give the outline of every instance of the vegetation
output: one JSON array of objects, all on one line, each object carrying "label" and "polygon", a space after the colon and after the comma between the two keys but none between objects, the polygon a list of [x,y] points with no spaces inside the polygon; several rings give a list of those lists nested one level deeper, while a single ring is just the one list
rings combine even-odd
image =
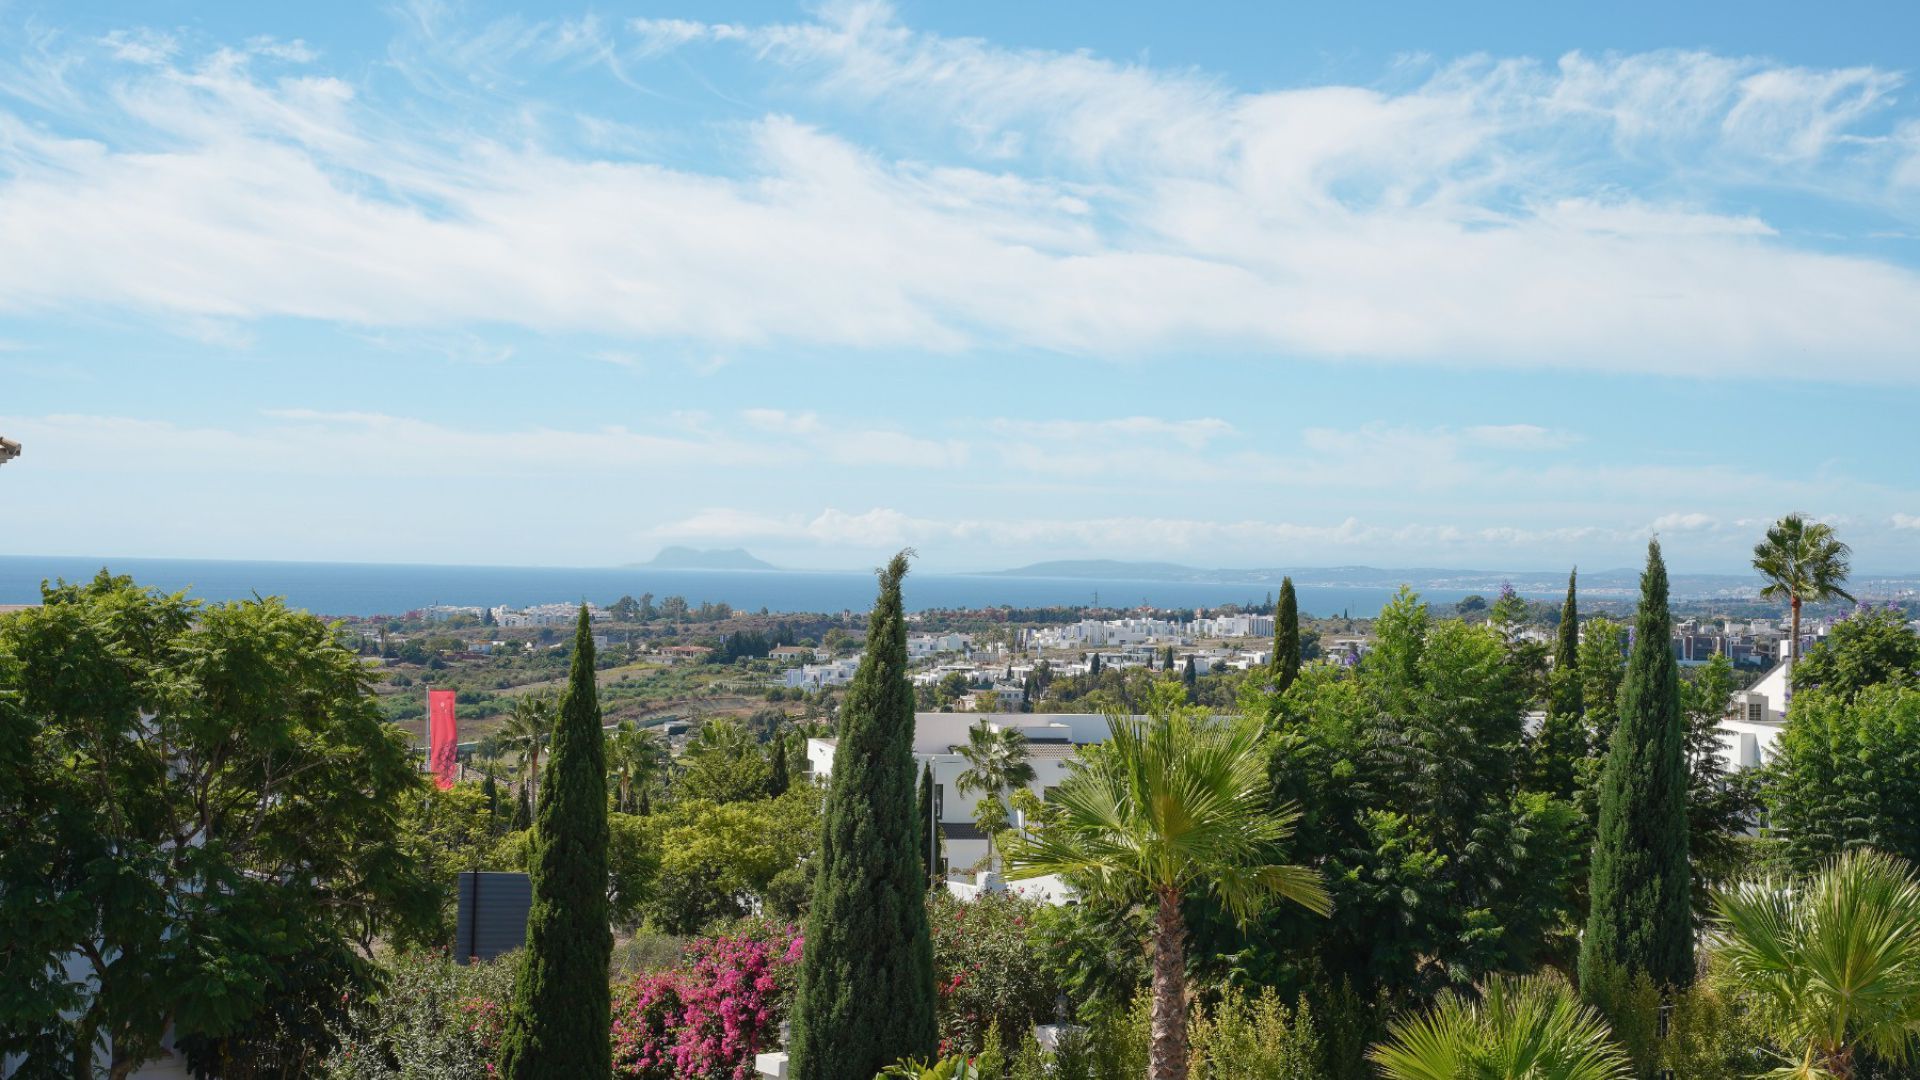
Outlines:
[{"label": "vegetation", "polygon": [[1841,587],[1850,570],[1850,547],[1837,539],[1830,524],[1810,521],[1798,513],[1787,515],[1774,524],[1753,551],[1753,568],[1768,582],[1761,591],[1762,597],[1788,600],[1790,608],[1790,661],[1797,664],[1800,654],[1802,605],[1840,598],[1850,601],[1854,598]]},{"label": "vegetation", "polygon": [[1296,591],[1290,577],[1283,577],[1279,596],[1275,610],[1275,634],[1271,663],[1275,690],[1284,693],[1298,677],[1301,664],[1301,643]]},{"label": "vegetation", "polygon": [[1087,750],[1085,766],[1058,789],[1051,818],[1031,835],[1009,841],[1010,877],[1023,878],[1059,873],[1103,897],[1141,898],[1153,906],[1153,1022],[1150,1075],[1155,1080],[1183,1080],[1188,1066],[1185,900],[1190,893],[1211,893],[1240,921],[1250,920],[1270,899],[1287,899],[1324,915],[1331,904],[1314,870],[1277,862],[1278,847],[1291,833],[1293,814],[1269,812],[1258,726],[1243,720],[1220,720],[1184,703],[1180,686],[1169,683],[1156,694],[1146,718],[1108,716],[1109,740]]},{"label": "vegetation", "polygon": [[869,620],[868,645],[843,707],[816,860],[817,867],[793,1019],[792,1070],[797,1080],[826,1080],[870,1076],[898,1058],[930,1054],[936,1042],[932,950],[923,898],[925,889],[915,808],[916,772],[912,758],[913,696],[907,673],[906,623],[900,587],[908,569],[904,551],[880,573],[879,595]]},{"label": "vegetation", "polygon": [[1591,986],[1617,972],[1648,975],[1662,986],[1686,986],[1694,977],[1687,811],[1688,777],[1677,662],[1671,649],[1667,577],[1658,542],[1650,542],[1632,654],[1619,699],[1619,713],[1602,776],[1590,888],[1590,912],[1580,951],[1581,985]]},{"label": "vegetation", "polygon": [[1393,1023],[1389,1041],[1369,1052],[1387,1080],[1457,1080],[1468,1077],[1490,1080],[1625,1080],[1632,1076],[1627,1055],[1613,1042],[1604,1019],[1579,1002],[1571,987],[1555,976],[1535,976],[1524,979],[1498,978],[1482,987],[1477,998],[1449,992],[1428,1012]]},{"label": "vegetation", "polygon": [[977,821],[987,840],[987,861],[990,868],[994,864],[996,839],[1005,831],[1007,820],[1005,798],[1009,792],[1032,782],[1036,774],[1029,761],[1025,736],[1013,729],[992,730],[983,718],[968,731],[968,743],[958,749],[967,766],[956,779],[956,787],[961,794],[978,794],[984,796],[977,805]]},{"label": "vegetation", "polygon": [[578,620],[570,683],[559,707],[546,783],[538,795],[530,862],[532,905],[528,915],[527,944],[516,976],[513,1001],[502,1043],[502,1073],[513,1080],[563,1076],[593,1077],[609,1075],[609,991],[607,979],[610,951],[607,777],[604,738],[594,676],[594,648],[588,614],[583,604]]}]

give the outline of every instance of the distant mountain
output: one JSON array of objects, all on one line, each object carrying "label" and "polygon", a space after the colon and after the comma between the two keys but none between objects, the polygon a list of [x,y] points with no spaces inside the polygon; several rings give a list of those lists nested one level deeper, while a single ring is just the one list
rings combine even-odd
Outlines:
[{"label": "distant mountain", "polygon": [[743,549],[697,549],[680,546],[670,546],[663,549],[651,560],[635,565],[653,569],[700,570],[775,570],[779,568],[755,557]]}]

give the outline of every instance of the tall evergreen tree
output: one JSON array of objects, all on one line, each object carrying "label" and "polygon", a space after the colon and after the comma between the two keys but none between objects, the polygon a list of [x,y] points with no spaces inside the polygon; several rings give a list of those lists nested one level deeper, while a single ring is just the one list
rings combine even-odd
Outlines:
[{"label": "tall evergreen tree", "polygon": [[1088,674],[1090,678],[1097,678],[1101,672],[1101,661],[1100,654],[1096,652],[1090,655]]},{"label": "tall evergreen tree", "polygon": [[1546,716],[1531,748],[1530,788],[1563,799],[1573,799],[1578,786],[1579,764],[1589,751],[1582,697],[1582,674],[1579,662],[1579,636],[1577,594],[1577,571],[1571,572],[1558,630],[1552,670],[1548,677],[1548,698]]},{"label": "tall evergreen tree", "polygon": [[513,999],[502,1041],[502,1074],[510,1080],[608,1077],[611,1071],[609,979],[611,944],[607,891],[609,882],[606,760],[601,713],[597,700],[594,650],[588,613],[583,603],[578,622],[567,691],[561,702],[545,779],[540,788],[529,864],[532,890],[525,947],[516,976]]},{"label": "tall evergreen tree", "polygon": [[483,780],[481,792],[487,806],[487,830],[489,837],[498,831],[498,817],[499,805],[498,792],[491,765],[489,765]]},{"label": "tall evergreen tree", "polygon": [[1667,574],[1657,540],[1650,542],[1631,654],[1619,699],[1618,715],[1601,780],[1599,811],[1590,882],[1591,906],[1578,962],[1583,990],[1595,995],[1615,975],[1646,975],[1662,986],[1688,986],[1694,977],[1689,891],[1688,770],[1678,668],[1672,649]]},{"label": "tall evergreen tree", "polygon": [[816,863],[817,868],[792,1018],[792,1067],[795,1080],[866,1080],[901,1058],[930,1056],[937,1044],[931,942],[925,906],[925,864],[917,818],[912,750],[914,698],[909,676],[901,582],[907,572],[907,552],[901,552],[880,574],[879,596],[868,623],[867,650],[844,699]]},{"label": "tall evergreen tree", "polygon": [[1271,664],[1274,684],[1277,691],[1283,692],[1291,686],[1298,676],[1301,664],[1301,649],[1296,592],[1289,575],[1283,579],[1275,616],[1275,638]]},{"label": "tall evergreen tree", "polygon": [[790,787],[790,776],[788,760],[788,744],[786,734],[783,732],[775,737],[769,748],[770,760],[770,771],[767,783],[767,791],[770,797],[777,797],[786,793]]},{"label": "tall evergreen tree", "polygon": [[514,813],[510,821],[510,829],[517,832],[531,828],[533,821],[529,798],[527,785],[523,783],[518,786]]},{"label": "tall evergreen tree", "polygon": [[926,877],[930,887],[939,879],[939,840],[935,818],[934,783],[930,759],[925,763],[920,781],[917,818],[921,835],[920,847],[922,851]]},{"label": "tall evergreen tree", "polygon": [[1186,657],[1182,677],[1182,681],[1186,689],[1189,701],[1191,701],[1197,689],[1197,675],[1194,657],[1190,655]]}]

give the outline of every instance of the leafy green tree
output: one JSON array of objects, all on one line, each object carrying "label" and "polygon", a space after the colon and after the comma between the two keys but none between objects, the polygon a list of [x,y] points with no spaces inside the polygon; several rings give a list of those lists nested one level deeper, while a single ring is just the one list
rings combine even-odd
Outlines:
[{"label": "leafy green tree", "polygon": [[1729,658],[1717,653],[1708,663],[1694,670],[1681,686],[1688,774],[1688,841],[1692,867],[1692,903],[1696,926],[1704,929],[1712,917],[1712,888],[1732,881],[1745,862],[1745,836],[1759,806],[1751,778],[1730,772],[1724,765],[1718,723],[1725,717],[1738,682]]},{"label": "leafy green tree", "polygon": [[551,1077],[607,1077],[611,1071],[609,961],[611,952],[606,755],[595,677],[594,648],[588,612],[583,603],[578,619],[567,690],[561,701],[547,780],[539,791],[530,864],[532,903],[528,916],[527,937],[502,1046],[502,1073],[511,1080],[539,1080]]},{"label": "leafy green tree", "polygon": [[1601,615],[1587,621],[1580,641],[1578,662],[1582,704],[1587,718],[1587,732],[1592,753],[1603,760],[1609,751],[1612,733],[1617,722],[1619,691],[1625,677],[1627,632],[1625,627]]},{"label": "leafy green tree", "polygon": [[1776,745],[1776,754],[1764,792],[1772,827],[1783,839],[1789,863],[1803,872],[1846,850],[1870,846],[1912,861],[1920,856],[1920,740],[1920,688],[1886,684],[1863,690],[1850,703],[1841,695],[1819,690],[1796,694],[1788,723]]},{"label": "leafy green tree", "polygon": [[1890,607],[1856,613],[1835,623],[1827,635],[1817,641],[1792,672],[1795,692],[1818,689],[1850,701],[1865,688],[1886,683],[1920,685],[1920,636],[1907,624],[1900,610]]},{"label": "leafy green tree", "polygon": [[837,743],[814,865],[816,870],[792,1021],[792,1068],[797,1080],[864,1080],[898,1058],[930,1054],[936,1042],[935,999],[919,830],[915,817],[914,714],[901,586],[909,565],[903,551],[879,575],[879,596],[868,620],[867,648],[841,708]]},{"label": "leafy green tree", "polygon": [[1284,576],[1275,611],[1275,637],[1271,662],[1273,682],[1277,691],[1284,693],[1298,677],[1301,663],[1301,644],[1296,592],[1290,576]]},{"label": "leafy green tree", "polygon": [[769,774],[765,791],[769,797],[777,797],[786,793],[790,786],[788,743],[786,735],[782,733],[775,736],[768,749]]},{"label": "leafy green tree", "polygon": [[672,934],[693,934],[760,909],[791,919],[804,909],[806,870],[818,843],[820,823],[820,791],[803,780],[781,797],[720,803],[696,799],[682,800],[648,818],[644,842],[652,862],[652,875],[641,908],[653,925]]},{"label": "leafy green tree", "polygon": [[1157,686],[1144,718],[1108,714],[1109,740],[1088,751],[1084,769],[1069,777],[1049,800],[1054,814],[1031,835],[1008,840],[1009,876],[1018,879],[1061,873],[1097,895],[1141,900],[1154,907],[1151,1076],[1152,1080],[1184,1080],[1188,1067],[1185,898],[1191,893],[1210,893],[1244,924],[1275,898],[1289,900],[1325,915],[1331,904],[1315,870],[1277,862],[1278,848],[1291,834],[1293,816],[1269,811],[1259,725],[1246,719],[1223,719],[1182,703],[1183,690],[1174,683]]},{"label": "leafy green tree", "polygon": [[608,769],[614,784],[615,808],[622,813],[635,813],[644,795],[665,772],[667,758],[666,751],[657,733],[636,728],[631,721],[621,721],[607,740]]},{"label": "leafy green tree", "polygon": [[[327,625],[274,599],[209,605],[147,589],[104,571],[89,583],[42,587],[42,606],[0,619],[0,895],[0,1054],[22,1056],[17,1075],[91,1076],[97,1048],[113,1078],[123,1077],[157,1054],[169,1023],[180,1042],[219,1040],[295,1017],[323,1017],[346,990],[365,990],[372,974],[365,958],[376,938],[415,943],[434,934],[440,891],[405,852],[401,810],[425,794],[416,759],[400,732],[384,722],[365,667]],[[309,1047],[281,1046],[292,1061],[325,1039],[308,1030]]]},{"label": "leafy green tree", "polygon": [[533,820],[527,786],[523,783],[517,787],[515,810],[509,824],[509,831],[516,832],[531,829]]},{"label": "leafy green tree", "polygon": [[1920,885],[1908,863],[1879,852],[1851,851],[1802,882],[1758,881],[1717,895],[1723,931],[1715,951],[1731,977],[1757,998],[1755,1015],[1786,1064],[1771,1076],[1846,1080],[1860,1074],[1870,1057],[1904,1067],[1916,1057],[1916,1031],[1920,1031]]},{"label": "leafy green tree", "polygon": [[[1021,732],[1011,729],[993,731],[983,717],[969,729],[968,743],[958,748],[960,755],[969,765],[956,779],[956,787],[961,794],[978,794],[984,796],[977,805],[977,814],[988,845],[988,866],[993,865],[997,832],[1005,830],[1007,818],[1004,800],[1009,791],[1031,783],[1037,774],[1028,759],[1027,741]],[[998,829],[989,829],[989,821],[998,825]]]},{"label": "leafy green tree", "polygon": [[1549,693],[1546,715],[1530,749],[1530,789],[1571,801],[1578,790],[1580,761],[1590,753],[1579,666],[1579,627],[1576,589],[1577,573],[1571,573],[1557,633],[1552,668],[1548,678]]},{"label": "leafy green tree", "polygon": [[1677,663],[1672,650],[1667,576],[1658,541],[1650,541],[1631,656],[1619,700],[1619,714],[1601,783],[1595,846],[1591,864],[1589,917],[1580,952],[1580,982],[1595,985],[1615,971],[1630,975],[1645,973],[1661,986],[1685,987],[1694,977],[1691,923],[1687,759]]},{"label": "leafy green tree", "polygon": [[724,717],[714,717],[704,721],[689,741],[681,758],[683,770],[674,787],[679,797],[719,802],[745,801],[764,797],[771,775],[771,766],[752,735],[737,721]]},{"label": "leafy green tree", "polygon": [[1613,1042],[1606,1023],[1596,1012],[1580,1003],[1570,986],[1554,975],[1517,979],[1504,977],[1491,980],[1476,998],[1456,993],[1444,994],[1429,1012],[1392,1023],[1389,1040],[1367,1054],[1387,1080],[1626,1080],[1633,1075],[1627,1055]]},{"label": "leafy green tree", "polygon": [[1831,525],[1810,521],[1798,513],[1785,516],[1775,523],[1754,550],[1753,568],[1768,581],[1761,591],[1762,597],[1788,600],[1791,614],[1790,662],[1796,665],[1800,655],[1800,628],[1803,604],[1824,602],[1836,598],[1854,600],[1842,587],[1850,571],[1850,548],[1836,538]]}]

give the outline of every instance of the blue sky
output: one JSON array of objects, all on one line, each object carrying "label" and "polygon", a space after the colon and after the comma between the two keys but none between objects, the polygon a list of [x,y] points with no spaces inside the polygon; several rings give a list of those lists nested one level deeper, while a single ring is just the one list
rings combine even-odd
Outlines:
[{"label": "blue sky", "polygon": [[643,559],[664,543],[743,547],[789,566],[855,567],[911,543],[931,570],[990,568],[1045,558],[1153,558],[1227,566],[1359,564],[1523,568],[1630,565],[1653,532],[1680,569],[1736,569],[1767,520],[1795,509],[1835,521],[1865,570],[1919,570],[1920,110],[1912,100],[1920,10],[1904,4],[1478,5],[1314,5],[718,4],[520,7],[501,5],[41,4],[0,1],[0,427],[28,450],[0,473],[0,548],[29,553],[599,565]]}]

